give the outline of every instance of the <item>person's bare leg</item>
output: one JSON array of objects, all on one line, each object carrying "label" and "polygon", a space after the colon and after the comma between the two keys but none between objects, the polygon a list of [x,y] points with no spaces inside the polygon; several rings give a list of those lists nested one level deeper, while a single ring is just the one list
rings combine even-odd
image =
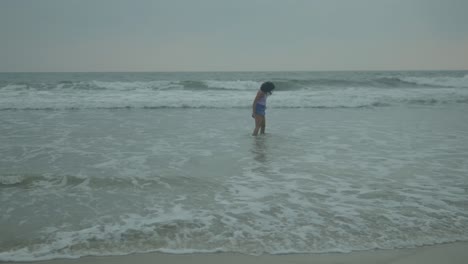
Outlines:
[{"label": "person's bare leg", "polygon": [[260,133],[263,134],[265,133],[266,119],[265,115],[264,117],[263,115],[263,120],[261,124],[261,126]]},{"label": "person's bare leg", "polygon": [[257,136],[260,128],[261,128],[262,120],[263,120],[263,116],[259,115],[256,115],[255,118],[255,128],[252,135],[255,136]]}]

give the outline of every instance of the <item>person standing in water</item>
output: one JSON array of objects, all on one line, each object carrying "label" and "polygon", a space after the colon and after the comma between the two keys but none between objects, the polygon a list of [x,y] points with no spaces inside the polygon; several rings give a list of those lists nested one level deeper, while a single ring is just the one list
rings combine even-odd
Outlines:
[{"label": "person standing in water", "polygon": [[265,133],[265,129],[266,121],[265,117],[266,103],[267,96],[272,94],[272,91],[275,87],[272,82],[264,82],[261,86],[253,102],[252,111],[252,116],[255,120],[255,127],[252,135],[257,136],[260,129],[260,133],[263,134]]}]

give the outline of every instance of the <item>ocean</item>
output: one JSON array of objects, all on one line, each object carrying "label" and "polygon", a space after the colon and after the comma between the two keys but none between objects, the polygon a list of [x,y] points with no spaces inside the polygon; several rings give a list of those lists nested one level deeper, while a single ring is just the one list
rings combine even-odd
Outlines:
[{"label": "ocean", "polygon": [[[128,254],[142,252],[189,253],[232,252],[250,255],[343,252],[362,250],[408,248],[459,241],[468,241],[468,71],[395,72],[263,72],[95,73],[0,73],[0,261],[24,261]],[[254,121],[251,116],[251,104],[262,81],[273,81],[277,87],[268,99],[266,135],[253,136]]]}]

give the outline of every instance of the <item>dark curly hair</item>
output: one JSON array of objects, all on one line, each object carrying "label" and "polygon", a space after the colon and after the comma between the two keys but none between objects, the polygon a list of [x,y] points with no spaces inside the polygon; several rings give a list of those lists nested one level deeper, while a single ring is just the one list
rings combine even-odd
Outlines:
[{"label": "dark curly hair", "polygon": [[271,96],[272,92],[272,91],[275,87],[275,85],[271,82],[267,81],[269,82],[265,82],[261,85],[260,90],[266,94],[270,94]]}]

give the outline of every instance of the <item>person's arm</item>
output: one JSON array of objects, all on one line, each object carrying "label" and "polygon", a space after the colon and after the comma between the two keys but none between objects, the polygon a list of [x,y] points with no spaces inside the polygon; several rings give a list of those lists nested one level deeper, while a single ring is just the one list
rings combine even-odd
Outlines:
[{"label": "person's arm", "polygon": [[254,117],[255,119],[256,105],[257,103],[263,95],[263,92],[262,91],[258,91],[256,96],[253,102],[252,109],[252,117]]}]

